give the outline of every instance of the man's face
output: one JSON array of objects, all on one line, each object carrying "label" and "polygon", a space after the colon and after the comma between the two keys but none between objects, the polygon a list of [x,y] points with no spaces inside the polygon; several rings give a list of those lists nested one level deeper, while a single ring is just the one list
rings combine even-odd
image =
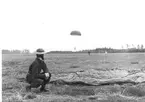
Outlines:
[{"label": "man's face", "polygon": [[37,55],[37,57],[42,58],[44,61],[44,54],[41,54]]},{"label": "man's face", "polygon": [[40,55],[43,60],[44,58],[44,54],[42,54]]}]

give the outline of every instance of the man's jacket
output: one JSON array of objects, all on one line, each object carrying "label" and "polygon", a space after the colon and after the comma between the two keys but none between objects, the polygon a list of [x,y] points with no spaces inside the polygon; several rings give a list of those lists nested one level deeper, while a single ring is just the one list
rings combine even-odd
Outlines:
[{"label": "man's jacket", "polygon": [[26,77],[26,79],[29,83],[30,82],[35,79],[40,78],[45,78],[45,74],[43,73],[49,73],[48,69],[44,61],[40,58],[36,58],[34,62],[30,65],[28,73]]}]

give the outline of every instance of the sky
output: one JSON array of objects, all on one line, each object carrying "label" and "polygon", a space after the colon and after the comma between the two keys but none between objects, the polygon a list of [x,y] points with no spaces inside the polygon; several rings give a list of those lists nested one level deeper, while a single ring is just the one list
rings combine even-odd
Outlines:
[{"label": "sky", "polygon": [[[144,33],[145,35],[145,0],[0,0],[0,23],[1,45],[1,49],[29,49],[30,51],[34,51],[38,48],[42,48],[47,51],[58,50],[74,50],[75,46],[77,50],[88,49],[94,49],[98,47],[104,47],[121,48],[121,46],[126,47],[126,44],[134,45],[137,46],[137,44],[143,44],[145,47]],[[71,36],[70,34],[72,30],[77,30],[81,32],[82,36]]]}]

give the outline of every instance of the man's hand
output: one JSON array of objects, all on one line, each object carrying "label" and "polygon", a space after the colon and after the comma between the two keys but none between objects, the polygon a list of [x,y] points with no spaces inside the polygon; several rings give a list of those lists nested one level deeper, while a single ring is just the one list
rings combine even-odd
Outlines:
[{"label": "man's hand", "polygon": [[49,77],[49,73],[45,73],[46,79],[50,78]]}]

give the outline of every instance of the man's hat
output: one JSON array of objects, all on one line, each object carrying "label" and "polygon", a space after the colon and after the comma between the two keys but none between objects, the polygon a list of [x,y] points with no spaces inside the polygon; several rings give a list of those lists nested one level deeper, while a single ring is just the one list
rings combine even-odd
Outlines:
[{"label": "man's hat", "polygon": [[42,49],[40,48],[36,50],[36,54],[45,54],[46,52]]}]

